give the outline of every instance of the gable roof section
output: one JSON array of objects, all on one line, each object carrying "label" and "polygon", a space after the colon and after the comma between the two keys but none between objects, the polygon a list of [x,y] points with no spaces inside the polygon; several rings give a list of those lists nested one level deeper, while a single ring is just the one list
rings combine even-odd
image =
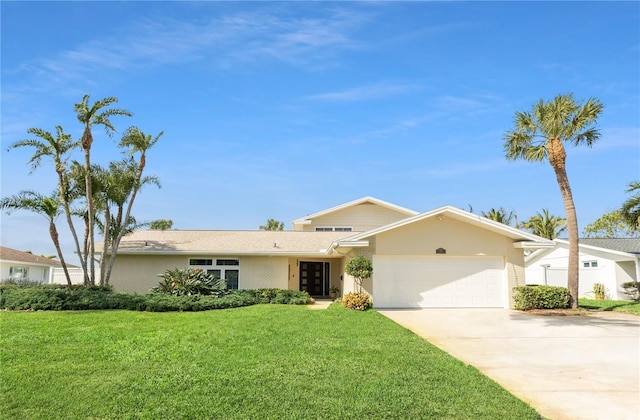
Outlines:
[{"label": "gable roof section", "polygon": [[212,231],[190,230],[141,230],[124,237],[118,249],[118,254],[175,255],[179,254],[202,255],[285,255],[289,256],[304,255],[324,255],[328,247],[334,242],[353,234],[353,232],[311,232],[289,231]]},{"label": "gable roof section", "polygon": [[[579,238],[579,248],[581,252],[587,252],[591,251],[597,253],[608,255],[612,259],[635,259],[640,257],[640,238],[623,238],[601,239]],[[525,264],[532,264],[544,257],[558,247],[568,248],[569,244],[568,240],[562,239],[554,239],[555,246],[550,249],[538,250],[525,258]]]},{"label": "gable roof section", "polygon": [[297,219],[292,222],[293,226],[299,225],[310,224],[314,218],[316,218],[350,207],[356,206],[365,203],[371,203],[406,214],[408,216],[413,216],[419,214],[418,212],[381,200],[370,196],[366,196],[356,200],[346,203]]},{"label": "gable roof section", "polygon": [[640,238],[604,238],[600,239],[582,238],[578,242],[582,245],[601,248],[610,250],[623,252],[633,254],[640,254]]},{"label": "gable roof section", "polygon": [[[60,261],[52,259],[42,256],[38,256],[28,252],[25,252],[2,246],[0,246],[0,260],[8,262],[13,262],[24,263],[32,265],[48,266],[57,267],[61,267]],[[76,267],[69,264],[66,265],[69,267]]]},{"label": "gable roof section", "polygon": [[546,248],[555,246],[553,242],[541,237],[486,218],[452,206],[447,205],[385,226],[370,231],[357,234],[338,242],[346,243],[351,242],[356,243],[381,233],[385,232],[430,218],[446,217],[488,230],[508,237],[520,243],[522,248]]}]

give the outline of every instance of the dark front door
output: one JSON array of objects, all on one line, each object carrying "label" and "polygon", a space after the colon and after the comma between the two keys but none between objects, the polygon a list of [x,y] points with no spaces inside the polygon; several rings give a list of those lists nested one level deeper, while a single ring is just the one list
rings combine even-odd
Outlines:
[{"label": "dark front door", "polygon": [[306,291],[313,296],[324,296],[328,294],[329,278],[329,263],[319,262],[304,262],[300,262],[300,290]]}]

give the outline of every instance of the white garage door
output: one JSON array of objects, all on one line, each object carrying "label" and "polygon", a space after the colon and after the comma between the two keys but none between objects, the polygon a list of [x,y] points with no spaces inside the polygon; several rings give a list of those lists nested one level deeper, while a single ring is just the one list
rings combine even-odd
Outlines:
[{"label": "white garage door", "polygon": [[373,257],[373,297],[375,307],[504,307],[503,289],[504,281],[504,265],[502,257],[455,257],[439,256],[435,257],[378,255]]}]

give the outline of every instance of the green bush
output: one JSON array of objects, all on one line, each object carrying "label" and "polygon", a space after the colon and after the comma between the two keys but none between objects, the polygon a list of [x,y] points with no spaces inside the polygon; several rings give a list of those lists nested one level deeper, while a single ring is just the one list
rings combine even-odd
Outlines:
[{"label": "green bush", "polygon": [[345,308],[364,311],[373,307],[373,304],[371,298],[368,294],[363,292],[357,293],[350,292],[342,298],[343,305]]},{"label": "green bush", "polygon": [[548,309],[565,308],[569,307],[570,296],[567,288],[555,286],[533,285],[519,286],[514,288],[514,293],[515,309],[523,310],[538,309]]},{"label": "green bush", "polygon": [[242,290],[225,291],[223,295],[177,295],[161,293],[152,293],[143,295],[124,293],[116,293],[109,287],[49,285],[0,285],[0,308],[11,310],[81,310],[124,309],[138,311],[163,312],[170,311],[198,311],[239,307],[263,303],[288,304],[306,304],[310,302],[310,296],[305,292],[274,289],[264,289],[248,291]]},{"label": "green bush", "polygon": [[623,293],[627,295],[630,298],[635,301],[640,301],[640,282],[632,281],[630,282],[626,282],[621,284],[622,290],[623,288]]},{"label": "green bush", "polygon": [[200,269],[182,269],[176,268],[172,270],[168,270],[158,276],[162,278],[158,286],[151,289],[151,293],[162,293],[176,296],[195,295],[209,295],[222,296],[228,293],[225,280],[217,278],[210,274],[206,273]]}]

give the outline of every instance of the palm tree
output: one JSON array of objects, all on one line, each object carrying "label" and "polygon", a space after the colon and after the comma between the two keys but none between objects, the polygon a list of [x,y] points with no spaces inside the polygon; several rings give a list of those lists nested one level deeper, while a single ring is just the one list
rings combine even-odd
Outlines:
[{"label": "palm tree", "polygon": [[622,216],[630,226],[632,226],[635,230],[640,231],[640,181],[632,181],[628,186],[627,192],[630,193],[635,192],[635,194],[633,195],[623,203],[621,210]]},{"label": "palm tree", "polygon": [[482,216],[491,220],[496,221],[510,226],[515,217],[517,225],[517,217],[513,211],[507,212],[503,207],[497,208],[499,209],[492,208],[487,212],[481,211]]},{"label": "palm tree", "polygon": [[47,197],[33,191],[22,191],[16,195],[3,198],[0,201],[0,208],[7,211],[8,214],[15,210],[27,210],[44,216],[49,221],[49,233],[57,252],[69,286],[73,285],[68,270],[60,245],[58,232],[55,224],[55,220],[60,213],[60,206],[59,193],[55,192]]},{"label": "palm tree", "polygon": [[557,96],[548,102],[541,100],[534,105],[531,112],[516,112],[514,129],[506,133],[504,148],[507,160],[523,159],[532,162],[548,160],[554,171],[562,197],[566,215],[569,240],[568,285],[572,308],[577,309],[579,276],[578,271],[578,238],[579,232],[575,206],[566,170],[566,152],[563,142],[567,142],[575,146],[583,145],[590,146],[600,138],[600,133],[595,124],[604,107],[597,99],[591,98],[583,103],[577,103],[572,93]]},{"label": "palm tree", "polygon": [[77,115],[79,122],[83,124],[84,129],[81,140],[81,145],[84,152],[85,184],[87,203],[87,213],[89,229],[88,246],[88,255],[85,257],[89,260],[90,282],[95,284],[94,242],[94,233],[95,217],[91,179],[91,159],[90,154],[93,141],[92,128],[99,125],[103,126],[107,135],[110,136],[116,131],[110,120],[111,117],[119,115],[126,116],[131,116],[132,114],[125,110],[114,108],[107,108],[114,103],[118,103],[118,99],[114,97],[108,97],[98,100],[91,105],[89,103],[90,96],[85,94],[80,102],[75,104],[74,109]]},{"label": "palm tree", "polygon": [[86,260],[85,255],[81,251],[79,240],[72,219],[72,213],[70,205],[71,197],[69,193],[69,184],[67,163],[72,150],[79,146],[79,142],[73,141],[71,135],[64,132],[62,126],[57,125],[55,137],[52,133],[45,130],[37,128],[31,128],[26,131],[37,138],[26,139],[18,141],[10,145],[8,150],[21,147],[33,147],[35,152],[28,162],[31,166],[31,170],[33,171],[41,166],[43,157],[52,158],[58,178],[59,199],[63,207],[67,222],[76,246],[76,250],[80,260],[81,265],[86,277]]},{"label": "palm tree", "polygon": [[268,219],[265,225],[258,226],[260,230],[273,231],[280,231],[284,230],[284,223],[275,219],[269,218],[271,219]]},{"label": "palm tree", "polygon": [[538,212],[522,224],[522,228],[530,230],[534,234],[552,240],[560,236],[560,234],[566,230],[567,226],[565,218],[559,217],[554,215],[550,215],[548,209],[542,209],[542,213]]},{"label": "palm tree", "polygon": [[[116,257],[121,238],[129,231],[125,228],[131,225],[131,211],[138,192],[145,184],[154,184],[159,187],[160,185],[157,177],[142,177],[146,164],[146,154],[149,149],[154,146],[163,134],[162,131],[154,137],[145,133],[133,125],[126,130],[119,144],[120,147],[128,148],[127,153],[131,156],[131,160],[124,161],[119,168],[116,164],[110,168],[113,175],[121,178],[112,184],[121,187],[114,190],[110,200],[117,205],[118,210],[116,218],[119,227],[111,244],[111,253],[104,280],[107,285]],[[133,158],[135,154],[139,154],[138,162],[134,165]],[[103,266],[107,260],[101,259]]]}]

